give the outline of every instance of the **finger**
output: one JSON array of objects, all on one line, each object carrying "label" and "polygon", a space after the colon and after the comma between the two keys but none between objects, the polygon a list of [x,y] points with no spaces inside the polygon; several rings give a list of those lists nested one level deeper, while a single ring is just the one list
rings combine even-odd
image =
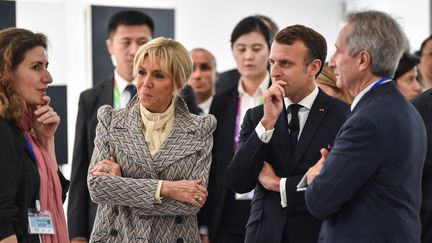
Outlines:
[{"label": "finger", "polygon": [[96,171],[97,172],[95,172],[90,173],[94,176],[111,176],[109,173]]},{"label": "finger", "polygon": [[39,116],[49,111],[53,110],[52,107],[51,107],[47,105],[41,105],[43,106],[39,106],[35,111],[34,109],[34,114],[37,116]]},{"label": "finger", "polygon": [[45,105],[49,105],[50,103],[50,97],[48,96],[43,96],[42,99],[46,102]]},{"label": "finger", "polygon": [[60,117],[56,114],[55,116],[49,117],[41,121],[40,122],[44,124],[56,124],[60,123]]},{"label": "finger", "polygon": [[199,185],[198,187],[198,191],[202,193],[207,196],[208,194],[207,188],[206,188],[203,186]]}]

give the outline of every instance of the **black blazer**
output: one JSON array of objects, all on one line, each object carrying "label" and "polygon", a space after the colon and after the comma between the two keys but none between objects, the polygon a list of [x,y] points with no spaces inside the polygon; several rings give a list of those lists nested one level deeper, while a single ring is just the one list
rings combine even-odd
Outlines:
[{"label": "black blazer", "polygon": [[336,137],[334,145],[321,171],[307,188],[305,195],[308,208],[313,215],[323,220],[319,243],[348,243],[367,242],[384,243],[388,242],[397,243],[413,243],[420,242],[421,227],[419,217],[421,201],[421,178],[426,150],[426,133],[422,119],[413,106],[402,96],[393,81],[379,85],[365,94],[354,109]]},{"label": "black blazer", "polygon": [[412,103],[420,114],[425,124],[427,135],[427,150],[425,162],[423,170],[422,189],[422,203],[420,216],[422,224],[422,234],[421,239],[423,243],[428,243],[432,242],[432,88],[419,95],[419,96],[412,100]]},{"label": "black blazer", "polygon": [[238,83],[239,80],[241,76],[237,69],[233,69],[220,73],[220,75],[218,80],[216,83],[216,94],[224,92],[233,88],[233,87],[237,87]]},{"label": "black blazer", "polygon": [[[320,90],[312,106],[295,151],[290,151],[287,113],[285,108],[277,120],[272,138],[268,144],[263,143],[258,137],[255,130],[263,115],[263,105],[247,111],[242,125],[240,137],[240,145],[227,170],[227,183],[236,192],[243,193],[255,189],[251,212],[247,226],[245,242],[281,242],[285,224],[288,224],[289,242],[308,243],[316,242],[321,222],[313,217],[307,210],[304,199],[304,192],[296,192],[296,186],[306,172],[320,157],[319,149],[332,145],[336,134],[346,117],[348,105],[339,100],[327,95]],[[270,162],[279,177],[286,177],[287,207],[282,209],[280,193],[266,190],[258,181],[258,176],[262,168],[264,161]]]},{"label": "black blazer", "polygon": [[87,186],[87,177],[88,167],[90,162],[94,147],[95,132],[97,124],[97,111],[101,105],[113,105],[113,99],[114,79],[111,77],[91,88],[81,93],[79,100],[79,104],[75,132],[75,137],[72,164],[71,181],[67,213],[69,234],[70,239],[77,237],[84,237],[89,240],[95,218],[97,208],[97,204],[93,203],[90,198]]},{"label": "black blazer", "polygon": [[[32,235],[28,233],[28,209],[35,209],[35,200],[39,191],[40,181],[37,165],[35,159],[29,149],[28,144],[21,130],[15,125],[0,117],[0,152],[1,156],[0,165],[0,169],[3,173],[0,177],[0,211],[0,241],[6,237],[16,234],[19,243],[35,243],[40,241],[37,235]],[[60,172],[58,173],[62,189],[62,199],[65,200],[66,195],[69,183]]]}]

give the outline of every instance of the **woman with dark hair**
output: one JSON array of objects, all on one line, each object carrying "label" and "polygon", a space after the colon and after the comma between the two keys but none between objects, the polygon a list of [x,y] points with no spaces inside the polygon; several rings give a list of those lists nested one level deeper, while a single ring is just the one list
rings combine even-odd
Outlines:
[{"label": "woman with dark hair", "polygon": [[30,242],[57,243],[69,242],[62,202],[65,198],[69,183],[58,170],[55,152],[54,135],[61,119],[50,106],[50,99],[46,94],[48,86],[53,80],[47,69],[48,63],[46,52],[47,46],[47,39],[45,35],[18,28],[10,28],[0,31],[0,153],[2,157],[0,164],[0,169],[3,173],[0,179],[0,243],[26,243]]},{"label": "woman with dark hair", "polygon": [[405,98],[409,100],[417,96],[421,92],[422,88],[417,78],[417,69],[416,65],[420,62],[418,58],[408,53],[404,53],[400,60],[393,79],[396,83],[398,88]]},{"label": "woman with dark hair", "polygon": [[218,122],[214,137],[213,160],[210,171],[208,202],[199,214],[201,234],[205,243],[209,238],[211,243],[222,242],[226,243],[235,242],[244,242],[245,228],[250,212],[250,205],[253,193],[237,194],[227,187],[225,176],[225,170],[232,158],[237,147],[241,124],[246,111],[262,103],[263,92],[270,86],[270,77],[268,69],[268,60],[272,38],[272,34],[264,22],[258,16],[251,16],[243,19],[236,25],[231,35],[231,48],[240,77],[234,75],[226,78],[225,83],[232,83],[227,90],[215,95],[210,111],[217,118]]}]

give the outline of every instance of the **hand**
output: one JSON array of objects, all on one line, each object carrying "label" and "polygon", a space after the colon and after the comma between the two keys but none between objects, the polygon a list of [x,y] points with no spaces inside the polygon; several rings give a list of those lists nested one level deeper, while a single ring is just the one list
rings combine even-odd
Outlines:
[{"label": "hand", "polygon": [[81,240],[73,239],[69,242],[72,243],[86,243],[89,241],[85,240]]},{"label": "hand", "polygon": [[209,236],[207,235],[201,235],[201,237],[202,243],[210,243]]},{"label": "hand", "polygon": [[18,243],[18,241],[16,235],[12,235],[10,236],[5,238],[1,240],[0,239],[0,243]]},{"label": "hand", "polygon": [[201,208],[204,204],[208,195],[208,191],[202,184],[202,179],[196,180],[190,180],[168,181],[163,180],[160,193],[160,197],[165,197],[180,201],[189,203],[196,207]]},{"label": "hand", "polygon": [[280,178],[275,174],[274,170],[270,164],[264,160],[264,164],[262,168],[258,178],[260,183],[264,186],[265,189],[277,192],[280,192],[280,185],[279,187]]},{"label": "hand", "polygon": [[322,157],[321,158],[314,166],[310,167],[308,171],[307,172],[307,184],[310,185],[314,179],[320,172],[327,158],[328,154],[329,153],[327,149],[323,148],[320,151]]},{"label": "hand", "polygon": [[44,146],[46,146],[48,140],[53,139],[60,122],[60,118],[56,112],[49,106],[50,102],[50,98],[48,96],[44,96],[42,99],[46,101],[45,105],[40,105],[36,106],[36,110],[33,111],[35,118],[33,128],[40,143]]},{"label": "hand", "polygon": [[266,130],[271,130],[274,126],[280,113],[282,112],[283,108],[283,100],[285,96],[285,92],[283,86],[287,84],[281,81],[275,81],[271,86],[264,94],[264,114],[261,120],[261,124],[263,125]]},{"label": "hand", "polygon": [[94,176],[121,176],[121,169],[120,165],[116,162],[114,158],[111,156],[109,160],[103,160],[97,163],[90,171],[90,173]]}]

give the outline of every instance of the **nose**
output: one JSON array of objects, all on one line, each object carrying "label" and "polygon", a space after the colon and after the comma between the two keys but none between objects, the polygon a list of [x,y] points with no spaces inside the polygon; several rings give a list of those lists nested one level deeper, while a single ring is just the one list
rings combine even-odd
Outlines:
[{"label": "nose", "polygon": [[413,83],[413,88],[417,94],[418,93],[421,91],[421,85],[420,84],[416,79]]},{"label": "nose", "polygon": [[279,65],[275,62],[276,63],[271,64],[270,70],[270,74],[272,78],[276,78],[280,76],[280,69]]},{"label": "nose", "polygon": [[42,82],[45,83],[49,84],[53,82],[52,76],[51,75],[49,71],[47,70],[46,69],[42,77]]},{"label": "nose", "polygon": [[329,67],[333,69],[336,68],[335,58],[335,54],[333,54],[330,59],[328,63]]},{"label": "nose", "polygon": [[140,44],[136,42],[132,42],[130,45],[130,46],[129,50],[131,55],[134,56],[135,56],[136,53],[140,46]]},{"label": "nose", "polygon": [[247,48],[246,49],[244,56],[246,59],[253,59],[254,55],[254,52],[251,50],[253,49]]},{"label": "nose", "polygon": [[195,68],[197,69],[194,69],[191,75],[192,78],[197,80],[201,79],[201,70],[199,68]]}]

